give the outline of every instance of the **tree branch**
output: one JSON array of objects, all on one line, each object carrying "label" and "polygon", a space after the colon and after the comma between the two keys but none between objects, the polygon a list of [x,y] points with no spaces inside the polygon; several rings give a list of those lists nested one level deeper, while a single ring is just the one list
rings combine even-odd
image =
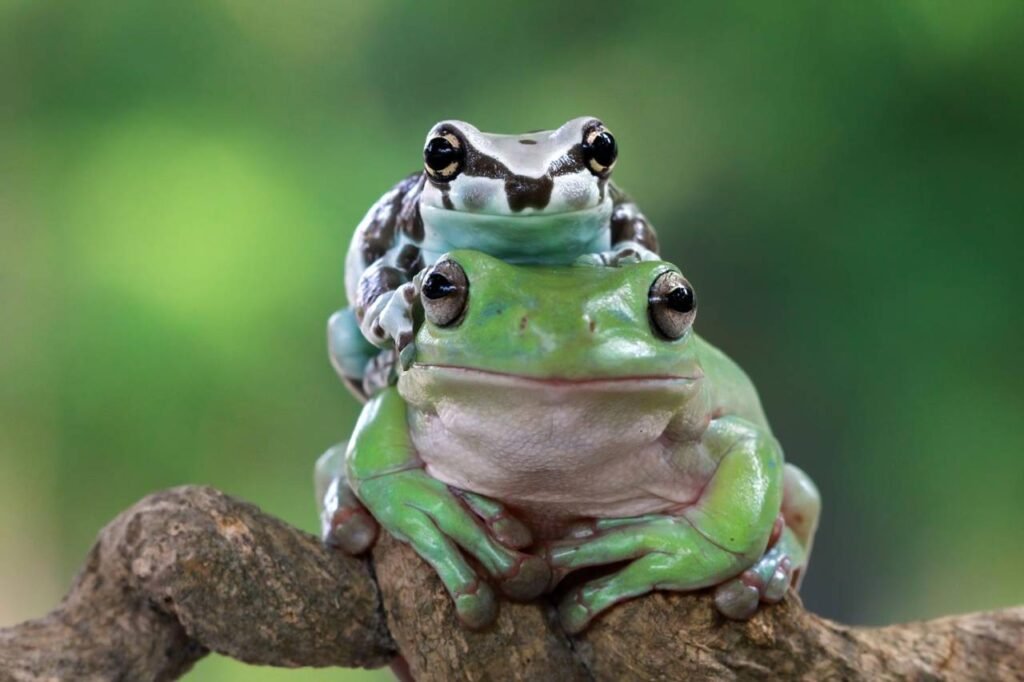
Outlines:
[{"label": "tree branch", "polygon": [[171,680],[180,677],[204,654],[212,650],[251,663],[281,666],[380,666],[400,652],[415,680],[594,680],[731,679],[884,680],[889,679],[1024,680],[1024,607],[882,628],[851,628],[806,613],[794,595],[745,623],[728,622],[716,613],[708,595],[658,593],[617,606],[577,638],[564,636],[548,603],[503,604],[497,624],[480,633],[459,627],[449,597],[432,571],[407,547],[385,536],[373,552],[373,564],[324,549],[317,539],[210,488],[185,487],[149,496],[107,525],[61,606],[45,617],[0,631],[0,680]]},{"label": "tree branch", "polygon": [[385,626],[377,588],[366,563],[326,550],[318,540],[217,491],[203,487],[183,487],[149,496],[116,518],[102,532],[64,601],[48,616],[0,631],[0,680],[176,680],[210,650],[247,662],[280,666],[380,666],[394,655],[394,646]]}]

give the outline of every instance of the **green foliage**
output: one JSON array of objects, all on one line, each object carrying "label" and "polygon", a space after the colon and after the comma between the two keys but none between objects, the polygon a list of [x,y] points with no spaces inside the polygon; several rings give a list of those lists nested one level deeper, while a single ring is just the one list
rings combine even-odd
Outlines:
[{"label": "green foliage", "polygon": [[[621,142],[617,180],[633,193],[662,234],[666,256],[679,263],[702,296],[698,330],[741,362],[755,380],[786,453],[823,488],[824,522],[805,589],[808,606],[844,620],[878,622],[1023,602],[1024,380],[1017,361],[1024,325],[1019,310],[1024,128],[1024,7],[1017,2],[588,4],[333,2],[6,2],[0,3],[0,602],[0,623],[29,617],[55,602],[100,527],[121,509],[151,490],[187,482],[209,482],[312,530],[311,469],[314,458],[351,429],[357,410],[326,362],[323,324],[342,299],[342,259],[352,229],[373,199],[418,164],[421,139],[434,120],[455,116],[499,132],[549,127],[586,112],[603,117]],[[215,659],[200,665],[193,679],[300,679],[307,673],[251,670]]]}]

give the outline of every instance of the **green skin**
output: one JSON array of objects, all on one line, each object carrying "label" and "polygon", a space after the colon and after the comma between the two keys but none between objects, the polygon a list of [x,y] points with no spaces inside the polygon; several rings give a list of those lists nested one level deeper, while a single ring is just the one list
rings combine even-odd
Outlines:
[{"label": "green skin", "polygon": [[[595,616],[616,603],[657,589],[682,591],[717,586],[716,603],[725,616],[748,618],[761,602],[778,602],[806,564],[820,505],[815,487],[801,471],[785,463],[749,379],[734,363],[687,328],[681,338],[669,341],[654,328],[648,298],[653,281],[675,266],[656,260],[617,268],[514,266],[475,251],[454,251],[446,257],[462,266],[469,283],[468,302],[459,320],[442,328],[426,319],[415,337],[415,357],[396,385],[379,392],[365,406],[344,455],[337,447],[318,463],[319,496],[327,539],[354,554],[366,550],[376,537],[376,521],[397,539],[409,543],[436,571],[455,602],[458,615],[469,627],[485,627],[497,613],[492,583],[511,599],[529,600],[553,588],[565,576],[581,568],[628,562],[620,570],[569,589],[558,609],[565,630],[580,632]],[[484,581],[466,557],[468,553],[487,574]]]}]

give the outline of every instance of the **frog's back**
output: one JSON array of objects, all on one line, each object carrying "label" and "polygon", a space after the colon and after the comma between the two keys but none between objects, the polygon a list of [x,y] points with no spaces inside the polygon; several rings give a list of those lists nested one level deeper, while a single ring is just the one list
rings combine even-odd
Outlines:
[{"label": "frog's back", "polygon": [[[407,278],[412,276],[424,264],[417,262],[419,250],[416,244],[424,234],[419,201],[425,182],[424,172],[420,171],[408,175],[381,196],[371,207],[357,226],[350,244],[345,263],[345,275],[346,291],[350,305],[357,305],[360,288],[367,289],[381,283],[373,281],[361,283],[361,278],[368,268],[376,263],[395,269],[404,270]],[[397,242],[404,242],[409,244],[404,253],[395,253],[392,258],[387,258]],[[396,274],[385,269],[377,278],[386,279]]]}]

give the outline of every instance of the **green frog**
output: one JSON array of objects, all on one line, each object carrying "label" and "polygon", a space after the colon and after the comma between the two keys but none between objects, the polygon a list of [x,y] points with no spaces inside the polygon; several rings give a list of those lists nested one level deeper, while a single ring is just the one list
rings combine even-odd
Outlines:
[{"label": "green frog", "polygon": [[494,618],[497,606],[494,586],[510,599],[527,600],[547,592],[578,569],[614,565],[612,572],[576,583],[560,598],[559,615],[566,632],[576,633],[613,604],[657,589],[687,591],[714,586],[717,608],[731,618],[749,618],[761,602],[778,602],[806,565],[821,503],[811,479],[784,460],[750,380],[736,364],[692,331],[698,305],[693,287],[675,266],[661,261],[643,261],[616,268],[581,266],[518,266],[476,251],[456,250],[441,257],[415,280],[423,321],[416,335],[414,357],[393,385],[382,389],[366,403],[347,447],[333,448],[319,461],[317,475],[325,537],[351,554],[369,549],[380,527],[409,545],[437,571],[465,625],[482,628]]},{"label": "green frog", "polygon": [[512,263],[567,264],[579,259],[609,266],[657,257],[658,243],[655,231],[628,196],[610,181],[618,156],[618,143],[604,124],[594,117],[579,117],[554,130],[509,135],[485,133],[466,122],[451,120],[439,122],[428,133],[423,151],[424,169],[405,178],[376,202],[356,228],[346,259],[346,289],[349,306],[332,316],[328,326],[329,350],[334,366],[349,388],[362,399],[391,382],[394,365],[391,355],[378,353],[378,349],[397,349],[408,363],[415,326],[412,312],[416,298],[409,283],[416,274],[452,249],[475,249]]}]

